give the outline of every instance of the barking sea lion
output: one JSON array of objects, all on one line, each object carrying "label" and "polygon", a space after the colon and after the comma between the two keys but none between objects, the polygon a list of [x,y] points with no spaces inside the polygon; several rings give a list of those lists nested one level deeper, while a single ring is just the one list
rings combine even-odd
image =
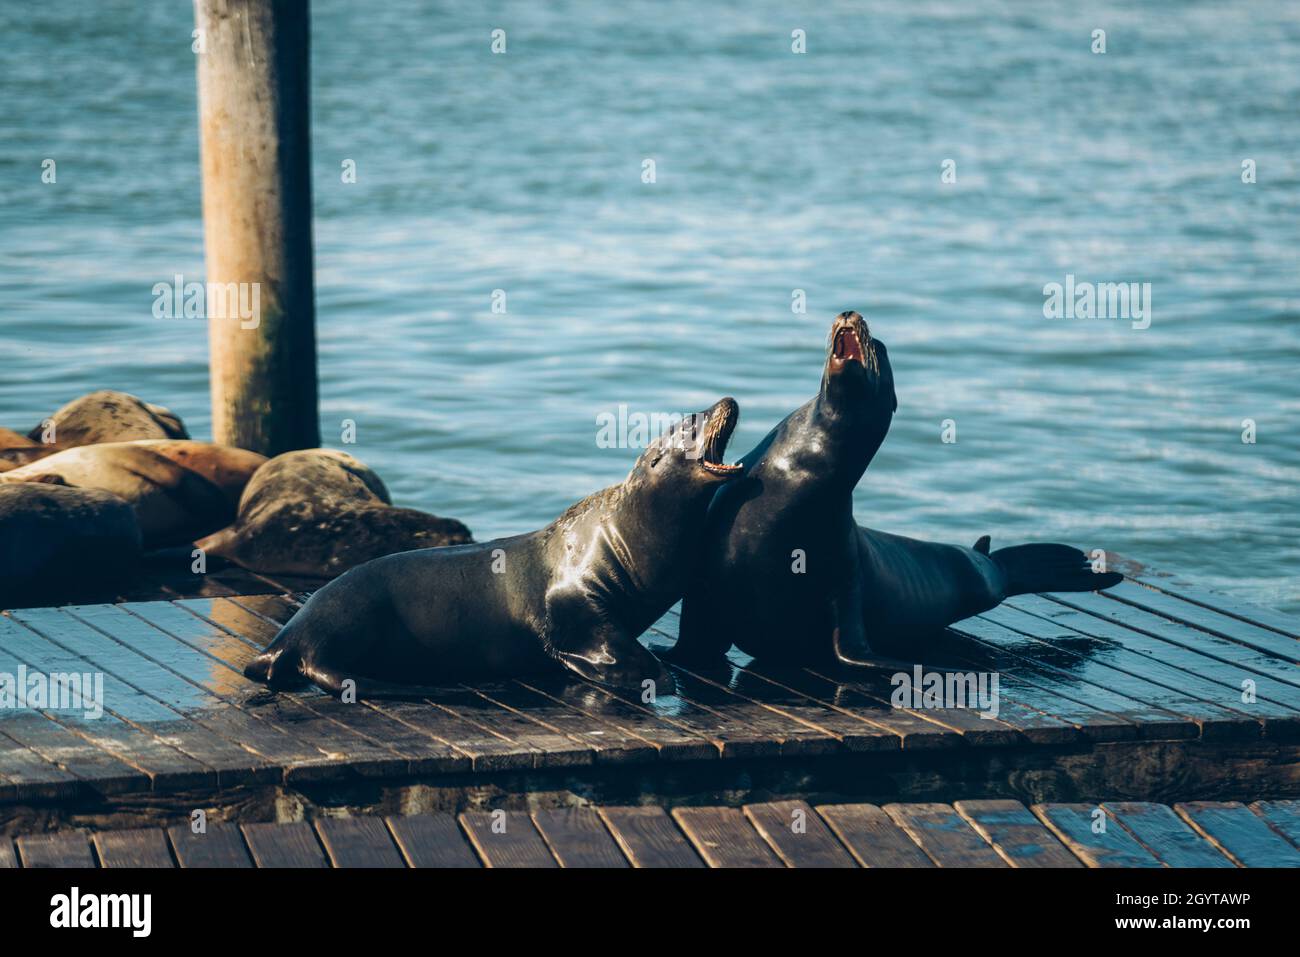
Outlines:
[{"label": "barking sea lion", "polygon": [[240,449],[198,442],[174,440],[151,440],[100,444],[67,449],[36,462],[0,474],[0,483],[45,482],[112,492],[134,507],[146,549],[186,543],[228,525],[234,519],[239,495],[251,475],[266,459],[260,455]]},{"label": "barking sea lion", "polygon": [[316,449],[285,453],[268,461],[254,476],[242,494],[235,524],[198,543],[208,554],[223,557],[253,571],[269,574],[333,576],[383,555],[429,547],[464,544],[473,541],[468,528],[458,521],[392,505],[387,489],[375,473],[349,454],[334,450]]},{"label": "barking sea lion", "polygon": [[755,658],[786,663],[900,666],[878,655],[922,655],[925,639],[950,624],[993,607],[1011,595],[1031,592],[1099,590],[1122,579],[1114,573],[1093,574],[1084,553],[1067,545],[1032,544],[989,552],[987,536],[972,549],[905,538],[858,526],[852,514],[852,491],[884,440],[897,404],[892,370],[884,344],[872,339],[860,314],[845,311],[833,322],[820,393],[784,419],[742,460],[746,477],[721,489],[709,511],[708,534],[700,569],[683,603],[680,638],[671,655],[685,661],[717,660],[733,643]]},{"label": "barking sea lion", "polygon": [[405,552],[364,564],[318,590],[244,673],[277,689],[312,682],[333,693],[342,694],[349,679],[360,696],[414,693],[401,687],[510,676],[563,667],[596,682],[639,689],[645,680],[657,681],[659,694],[673,688],[669,672],[635,639],[681,597],[690,571],[687,559],[699,544],[709,502],[718,488],[744,471],[721,461],[739,411],[729,397],[701,414],[684,419],[642,452],[626,479],[573,505],[548,527],[527,534],[478,544]]}]

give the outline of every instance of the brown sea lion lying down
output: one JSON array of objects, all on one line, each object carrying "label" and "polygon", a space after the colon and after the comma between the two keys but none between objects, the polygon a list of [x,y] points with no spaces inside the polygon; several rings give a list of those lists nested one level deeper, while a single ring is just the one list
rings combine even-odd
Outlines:
[{"label": "brown sea lion lying down", "polygon": [[107,443],[67,449],[0,475],[0,483],[43,482],[112,492],[134,507],[146,549],[186,543],[228,525],[234,519],[240,495],[252,474],[266,461],[265,457],[245,450],[194,441],[165,439]]},{"label": "brown sea lion lying down", "polygon": [[46,584],[57,585],[68,580],[84,581],[111,577],[130,570],[141,552],[142,536],[132,508],[126,501],[108,492],[95,489],[73,488],[52,484],[0,483],[0,607],[8,607],[16,600],[35,598]]},{"label": "brown sea lion lying down", "polygon": [[326,449],[294,451],[273,458],[258,470],[244,490],[235,524],[197,543],[210,555],[220,556],[256,572],[318,576],[333,576],[379,556],[420,548],[473,542],[469,529],[459,521],[391,505],[391,498],[377,474],[347,453]]}]

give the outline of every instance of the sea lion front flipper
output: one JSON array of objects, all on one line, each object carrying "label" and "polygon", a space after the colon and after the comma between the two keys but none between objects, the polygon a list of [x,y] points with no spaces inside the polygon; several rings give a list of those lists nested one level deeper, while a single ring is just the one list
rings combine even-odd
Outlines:
[{"label": "sea lion front flipper", "polygon": [[986,534],[977,539],[973,546],[974,551],[984,555],[990,555],[991,537]]},{"label": "sea lion front flipper", "polygon": [[639,694],[649,689],[654,696],[675,694],[675,682],[670,672],[652,653],[634,639],[620,638],[614,641],[596,638],[585,648],[556,652],[556,659],[567,668],[586,680]]}]

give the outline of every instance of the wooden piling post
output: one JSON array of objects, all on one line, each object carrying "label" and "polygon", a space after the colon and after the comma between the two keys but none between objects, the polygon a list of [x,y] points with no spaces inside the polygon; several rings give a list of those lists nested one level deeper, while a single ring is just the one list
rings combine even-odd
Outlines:
[{"label": "wooden piling post", "polygon": [[[195,0],[204,225],[209,309],[210,379],[214,440],[269,455],[320,445],[315,339],[309,112],[309,0]],[[214,314],[212,289],[220,289],[228,303],[236,289],[231,284],[258,284],[238,287],[245,305],[256,300],[259,313],[254,321],[229,308],[225,318]]]}]

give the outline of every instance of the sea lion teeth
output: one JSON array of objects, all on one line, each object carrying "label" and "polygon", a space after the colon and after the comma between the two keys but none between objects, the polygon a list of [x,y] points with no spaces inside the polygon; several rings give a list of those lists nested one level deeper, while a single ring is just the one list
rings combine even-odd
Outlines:
[{"label": "sea lion teeth", "polygon": [[[642,693],[651,681],[657,694],[672,693],[672,677],[636,639],[680,598],[691,571],[684,557],[696,553],[710,499],[733,475],[717,476],[690,451],[699,426],[685,419],[652,443],[639,457],[623,482],[580,500],[542,530],[490,542],[403,552],[363,564],[319,589],[244,673],[277,689],[312,682],[337,695],[351,688],[360,696],[411,696],[430,684],[511,677],[540,671],[565,669],[588,680]],[[724,400],[703,413],[705,435],[712,425],[721,455],[734,423],[734,400]]]}]

